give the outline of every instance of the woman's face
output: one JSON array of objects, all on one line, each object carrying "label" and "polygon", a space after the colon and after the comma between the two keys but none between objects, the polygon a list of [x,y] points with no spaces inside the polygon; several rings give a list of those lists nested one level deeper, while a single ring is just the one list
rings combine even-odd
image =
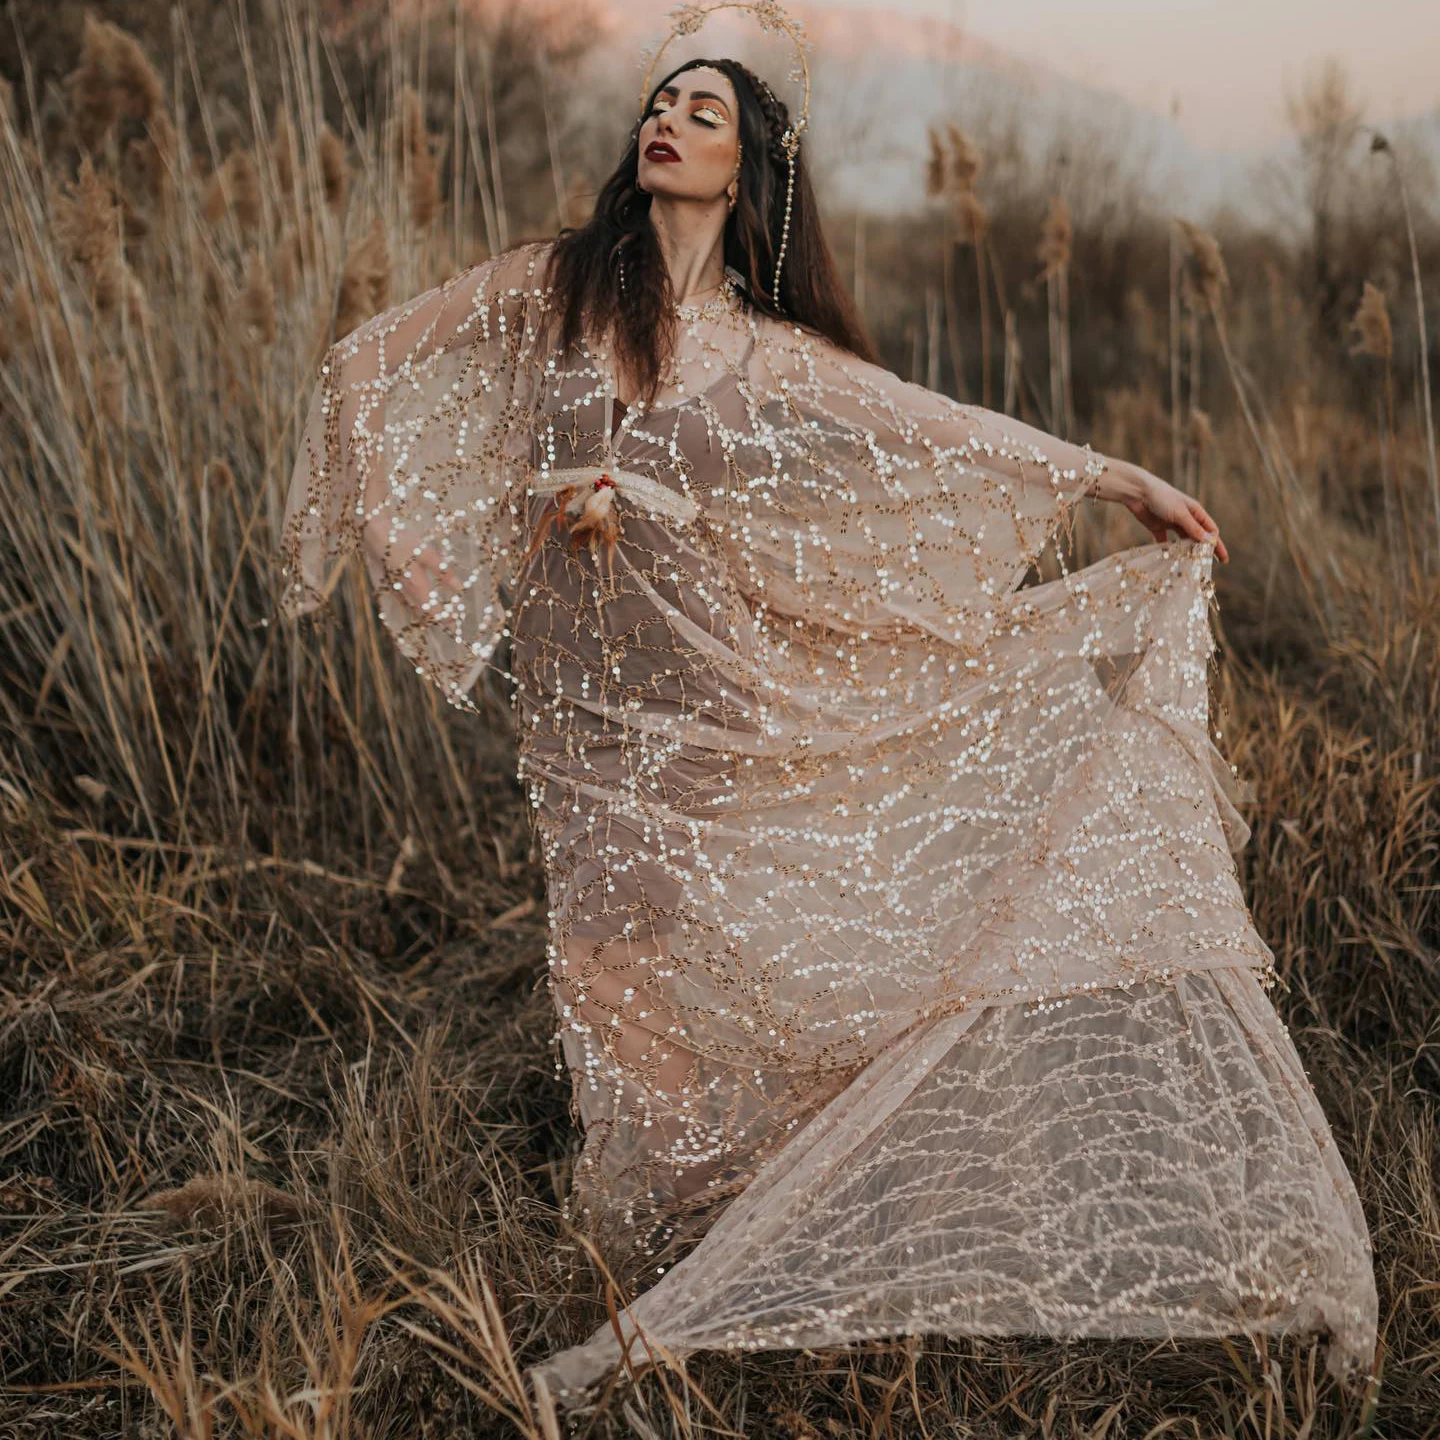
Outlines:
[{"label": "woman's face", "polygon": [[737,170],[739,110],[732,84],[723,72],[707,67],[696,67],[678,74],[656,93],[652,108],[644,119],[639,134],[638,180],[640,187],[658,196],[726,201],[726,191]]}]

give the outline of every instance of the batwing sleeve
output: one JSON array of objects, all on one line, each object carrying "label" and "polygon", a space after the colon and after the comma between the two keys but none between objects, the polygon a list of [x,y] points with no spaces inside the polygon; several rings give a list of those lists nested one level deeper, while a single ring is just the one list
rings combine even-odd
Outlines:
[{"label": "batwing sleeve", "polygon": [[777,325],[750,370],[757,419],[745,444],[736,450],[733,481],[725,495],[725,528],[736,543],[736,558],[770,607],[850,632],[889,627],[924,630],[942,639],[969,645],[988,634],[996,618],[993,602],[1015,590],[1082,501],[1096,492],[1107,461],[1088,446],[1073,444],[998,412],[957,401],[899,376],[799,327]]},{"label": "batwing sleeve", "polygon": [[469,694],[504,633],[507,592],[522,527],[533,436],[533,408],[544,363],[543,324],[547,293],[541,282],[548,242],[533,242],[493,257],[370,319],[327,349],[311,395],[290,480],[280,531],[279,613],[295,618],[325,607],[352,554],[360,553],[376,611],[404,655],[459,708],[477,709]]}]

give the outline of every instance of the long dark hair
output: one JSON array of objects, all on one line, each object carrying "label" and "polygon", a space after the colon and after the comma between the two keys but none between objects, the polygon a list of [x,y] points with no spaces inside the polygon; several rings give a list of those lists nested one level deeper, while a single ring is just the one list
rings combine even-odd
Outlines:
[{"label": "long dark hair", "polygon": [[723,242],[724,263],[744,276],[747,302],[763,313],[807,327],[863,359],[878,363],[878,355],[843,284],[823,233],[802,143],[795,157],[791,213],[778,297],[769,293],[784,219],[786,164],[780,139],[790,122],[788,108],[759,77],[738,61],[725,58],[689,60],[662,78],[652,90],[618,166],[600,190],[590,219],[582,227],[564,226],[557,235],[545,279],[554,289],[556,314],[562,318],[559,347],[567,350],[583,336],[613,333],[616,355],[635,378],[646,404],[653,399],[674,340],[670,278],[649,214],[652,195],[637,188],[640,129],[660,89],[686,70],[705,65],[729,76],[739,104],[739,139],[743,148],[736,204],[726,219]]}]

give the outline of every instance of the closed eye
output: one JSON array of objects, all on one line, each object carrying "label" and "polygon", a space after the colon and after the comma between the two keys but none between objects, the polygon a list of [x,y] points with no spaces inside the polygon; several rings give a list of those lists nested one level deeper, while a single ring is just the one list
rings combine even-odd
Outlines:
[{"label": "closed eye", "polygon": [[[691,118],[707,128],[715,129],[726,122],[725,117],[711,107],[705,107],[692,113]],[[656,102],[646,114],[646,119],[673,108],[668,104]],[[702,119],[705,113],[715,116],[714,120]]]}]

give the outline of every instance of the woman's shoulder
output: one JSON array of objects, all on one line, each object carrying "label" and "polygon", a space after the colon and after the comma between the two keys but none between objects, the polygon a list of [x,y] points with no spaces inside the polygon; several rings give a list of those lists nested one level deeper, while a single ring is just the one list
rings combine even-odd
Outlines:
[{"label": "woman's shoulder", "polygon": [[546,332],[552,287],[549,278],[549,261],[554,245],[553,237],[518,241],[460,270],[441,288],[445,291],[444,306],[448,316],[454,316],[461,334],[490,334],[498,324],[502,333],[522,333],[536,343]]},{"label": "woman's shoulder", "polygon": [[468,272],[491,295],[500,296],[509,294],[540,293],[548,289],[549,260],[555,245],[554,236],[518,241],[472,266]]},{"label": "woman's shoulder", "polygon": [[789,316],[776,316],[752,307],[750,317],[755,334],[757,354],[774,377],[783,378],[792,383],[814,380],[817,370],[868,373],[874,367],[827,335],[816,326]]},{"label": "woman's shoulder", "polygon": [[547,292],[546,267],[553,241],[546,239],[520,241],[484,259],[465,265],[429,288],[370,317],[333,343],[331,352],[342,359],[370,350],[382,355],[406,357],[413,363],[459,348],[478,337],[522,335],[533,344],[543,334]]}]

